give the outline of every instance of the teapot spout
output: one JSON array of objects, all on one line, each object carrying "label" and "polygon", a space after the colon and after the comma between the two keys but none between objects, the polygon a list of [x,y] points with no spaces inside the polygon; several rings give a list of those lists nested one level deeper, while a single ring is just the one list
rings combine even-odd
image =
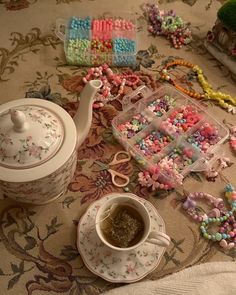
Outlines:
[{"label": "teapot spout", "polygon": [[89,132],[91,125],[92,121],[93,101],[94,97],[99,89],[102,85],[102,82],[99,80],[90,80],[85,86],[80,96],[80,101],[79,108],[76,113],[74,117],[74,121],[76,126],[77,134],[77,142],[76,146],[77,148],[82,144]]}]

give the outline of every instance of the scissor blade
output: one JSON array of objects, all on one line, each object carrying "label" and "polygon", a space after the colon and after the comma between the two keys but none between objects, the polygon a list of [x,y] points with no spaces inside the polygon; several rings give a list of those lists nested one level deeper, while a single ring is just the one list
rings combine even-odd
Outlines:
[{"label": "scissor blade", "polygon": [[102,168],[99,170],[106,170],[107,169],[107,165],[99,161],[97,161],[93,162],[95,163],[99,166]]}]

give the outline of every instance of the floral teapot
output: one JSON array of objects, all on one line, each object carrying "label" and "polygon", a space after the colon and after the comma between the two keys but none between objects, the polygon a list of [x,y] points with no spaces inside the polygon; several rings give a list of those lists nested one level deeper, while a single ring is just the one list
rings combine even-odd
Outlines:
[{"label": "floral teapot", "polygon": [[80,105],[74,119],[61,107],[51,102],[43,100],[30,98],[16,100],[0,105],[0,198],[7,197],[23,202],[37,204],[44,204],[53,201],[65,192],[75,172],[77,160],[77,149],[85,139],[91,127],[93,98],[101,86],[102,82],[98,80],[93,80],[87,83],[81,94],[80,101]]}]

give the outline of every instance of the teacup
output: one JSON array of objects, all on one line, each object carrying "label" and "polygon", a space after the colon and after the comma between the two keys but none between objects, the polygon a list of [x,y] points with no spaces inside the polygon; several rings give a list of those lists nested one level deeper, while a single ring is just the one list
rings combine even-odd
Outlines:
[{"label": "teacup", "polygon": [[[111,198],[104,202],[98,210],[95,220],[96,231],[101,241],[110,248],[114,250],[123,251],[129,251],[136,248],[140,246],[144,243],[149,243],[158,245],[162,247],[167,247],[170,242],[170,237],[164,233],[156,230],[155,231],[151,230],[151,218],[148,211],[143,203],[139,201],[139,200],[135,195],[131,194],[127,194],[118,194],[112,198]],[[143,223],[143,230],[142,235],[138,241],[134,245],[126,247],[118,247],[112,244],[105,236],[101,226],[103,221],[107,218],[110,213],[115,207],[117,208],[118,206],[127,207],[127,206],[135,210],[139,214]]]}]

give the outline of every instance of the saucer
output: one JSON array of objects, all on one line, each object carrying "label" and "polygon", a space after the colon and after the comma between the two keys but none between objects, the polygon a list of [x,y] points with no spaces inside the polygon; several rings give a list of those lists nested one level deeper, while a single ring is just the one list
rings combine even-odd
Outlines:
[{"label": "saucer", "polygon": [[[129,251],[120,252],[111,249],[101,242],[96,232],[95,225],[95,217],[100,206],[107,200],[116,196],[120,193],[112,193],[95,202],[89,207],[84,215],[80,219],[77,232],[77,247],[86,266],[90,271],[108,281],[116,283],[130,283],[135,282],[143,278],[158,266],[166,248],[149,243],[144,243],[137,248]],[[130,196],[142,202],[148,210],[151,218],[151,230],[156,230],[165,233],[165,225],[163,220],[153,205],[149,202],[132,194],[127,194]]]}]

